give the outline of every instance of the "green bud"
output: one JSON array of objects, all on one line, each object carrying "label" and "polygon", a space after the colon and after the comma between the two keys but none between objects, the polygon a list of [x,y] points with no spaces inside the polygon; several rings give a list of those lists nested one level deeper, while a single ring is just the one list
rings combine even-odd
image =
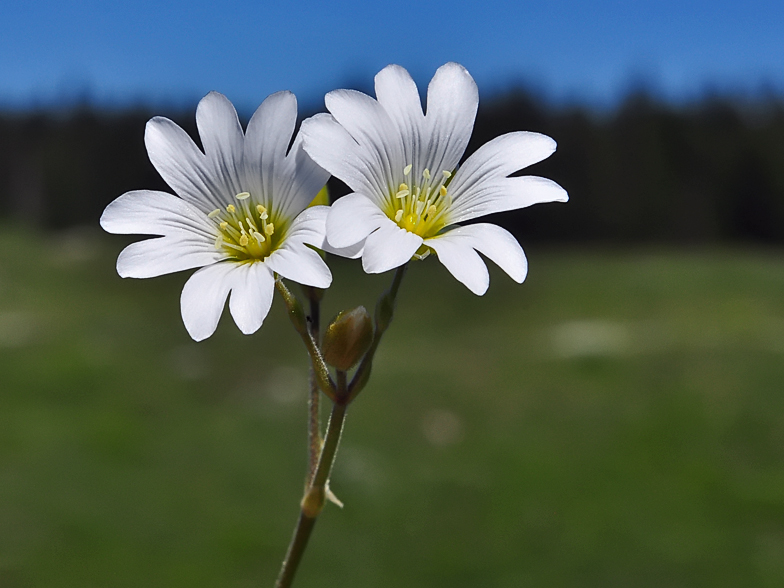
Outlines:
[{"label": "green bud", "polygon": [[330,365],[341,371],[347,371],[361,359],[370,346],[373,338],[373,329],[371,319],[368,312],[362,305],[349,311],[343,311],[333,320],[324,333],[322,348],[324,360]]}]

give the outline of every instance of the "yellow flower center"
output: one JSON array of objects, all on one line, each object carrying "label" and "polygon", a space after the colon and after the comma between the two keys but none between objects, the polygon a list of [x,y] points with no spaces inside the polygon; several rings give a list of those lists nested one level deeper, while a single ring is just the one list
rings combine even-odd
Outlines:
[{"label": "yellow flower center", "polygon": [[216,223],[219,232],[215,241],[215,249],[222,250],[230,257],[240,261],[250,261],[263,260],[271,254],[277,247],[283,232],[279,222],[278,227],[272,220],[269,210],[260,204],[253,205],[249,192],[242,192],[235,196],[237,203],[230,203],[224,209],[215,209],[206,216]]},{"label": "yellow flower center", "polygon": [[444,214],[451,202],[451,197],[448,192],[448,184],[453,174],[449,171],[443,171],[437,178],[433,178],[430,171],[426,168],[422,173],[422,179],[418,183],[410,178],[413,165],[408,164],[403,171],[406,181],[400,184],[389,200],[389,207],[386,214],[402,228],[425,238],[433,236],[441,230],[446,224]]}]

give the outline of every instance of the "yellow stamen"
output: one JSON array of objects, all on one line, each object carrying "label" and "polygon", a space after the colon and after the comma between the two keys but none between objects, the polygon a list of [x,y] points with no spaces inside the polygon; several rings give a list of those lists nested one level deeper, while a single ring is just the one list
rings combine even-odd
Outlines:
[{"label": "yellow stamen", "polygon": [[257,204],[256,207],[257,212],[260,214],[262,214],[267,212],[267,210],[263,205],[259,204]]},{"label": "yellow stamen", "polygon": [[274,232],[274,226],[271,222],[264,227],[264,231],[267,235],[271,236]]},{"label": "yellow stamen", "polygon": [[395,215],[395,222],[400,222],[403,216],[403,211],[402,209],[398,209]]},{"label": "yellow stamen", "polygon": [[423,177],[428,180],[432,177],[431,176],[429,169],[425,168],[423,172]]},{"label": "yellow stamen", "polygon": [[240,238],[239,240],[239,244],[244,247],[248,246],[249,241],[248,237],[246,233],[243,233]]},{"label": "yellow stamen", "polygon": [[236,212],[236,208],[233,204],[229,204],[226,208],[227,210],[230,214],[234,214]]},{"label": "yellow stamen", "polygon": [[447,195],[447,191],[446,187],[442,185],[439,190],[440,194],[442,197]]},{"label": "yellow stamen", "polygon": [[222,222],[221,222],[219,226],[222,230],[226,230],[228,226],[228,222],[224,221]]},{"label": "yellow stamen", "polygon": [[401,191],[408,191],[409,189],[408,185],[405,183],[401,183],[399,186],[398,190]]},{"label": "yellow stamen", "polygon": [[427,215],[430,217],[434,216],[437,212],[437,209],[435,205],[430,205],[427,210]]}]

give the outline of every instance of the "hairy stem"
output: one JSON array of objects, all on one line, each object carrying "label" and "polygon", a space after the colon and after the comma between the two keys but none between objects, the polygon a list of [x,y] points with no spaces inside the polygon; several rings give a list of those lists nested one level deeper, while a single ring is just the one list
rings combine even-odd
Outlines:
[{"label": "hairy stem", "polygon": [[[315,370],[311,364],[309,381],[310,385],[308,406],[309,410],[308,431],[308,439],[309,451],[307,485],[311,483],[317,467],[323,443],[321,432],[320,411],[320,389]],[[306,287],[305,290],[310,302],[309,317],[309,328],[311,337],[320,349],[320,306],[321,292],[316,293],[314,287]]]},{"label": "hairy stem", "polygon": [[[302,500],[300,514],[285,558],[275,588],[290,588],[317,519],[325,503],[327,485],[336,454],[346,415],[347,405],[336,403],[333,407],[318,464],[311,483]],[[345,372],[338,372],[338,386],[345,386],[346,379]]]},{"label": "hairy stem", "polygon": [[307,324],[307,319],[301,305],[294,295],[290,292],[281,279],[277,277],[275,284],[285,303],[290,320],[304,342],[311,359],[314,376],[321,390],[331,398],[335,398],[336,389],[318,345],[312,336]]}]

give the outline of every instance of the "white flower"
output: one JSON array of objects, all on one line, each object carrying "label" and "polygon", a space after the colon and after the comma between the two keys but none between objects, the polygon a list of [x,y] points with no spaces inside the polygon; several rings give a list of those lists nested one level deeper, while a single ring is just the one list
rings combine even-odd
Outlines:
[{"label": "white flower", "polygon": [[478,103],[477,86],[465,68],[453,62],[439,68],[428,87],[426,116],[423,112],[417,87],[405,69],[391,64],[375,77],[376,100],[357,91],[339,90],[328,93],[325,100],[329,114],[317,115],[303,123],[304,148],[313,159],[354,191],[333,204],[327,220],[327,241],[336,248],[363,244],[362,261],[366,273],[380,273],[435,252],[442,264],[474,293],[482,295],[489,285],[489,273],[477,250],[495,262],[517,282],[523,282],[527,272],[527,261],[519,244],[509,232],[495,225],[484,223],[461,226],[457,224],[495,212],[511,210],[542,202],[569,200],[565,191],[557,183],[535,176],[509,177],[514,172],[547,158],[557,147],[553,139],[533,132],[513,132],[499,137],[482,146],[458,168],[472,131]]},{"label": "white flower", "polygon": [[200,267],[187,281],[181,295],[181,314],[190,336],[197,341],[209,337],[215,330],[229,293],[229,309],[238,327],[246,335],[258,330],[269,310],[273,298],[275,273],[300,283],[323,288],[331,284],[331,273],[320,255],[305,244],[322,246],[328,206],[306,208],[328,178],[328,173],[315,164],[303,150],[299,136],[288,149],[295,128],[297,111],[295,95],[285,91],[268,96],[252,117],[244,134],[233,105],[226,97],[213,91],[200,101],[195,115],[204,153],[183,130],[169,119],[156,116],[146,126],[145,143],[152,164],[177,195],[146,190],[127,192],[108,205],[101,218],[101,226],[110,233],[159,235],[124,248],[117,261],[117,270],[121,277],[145,278]]}]

